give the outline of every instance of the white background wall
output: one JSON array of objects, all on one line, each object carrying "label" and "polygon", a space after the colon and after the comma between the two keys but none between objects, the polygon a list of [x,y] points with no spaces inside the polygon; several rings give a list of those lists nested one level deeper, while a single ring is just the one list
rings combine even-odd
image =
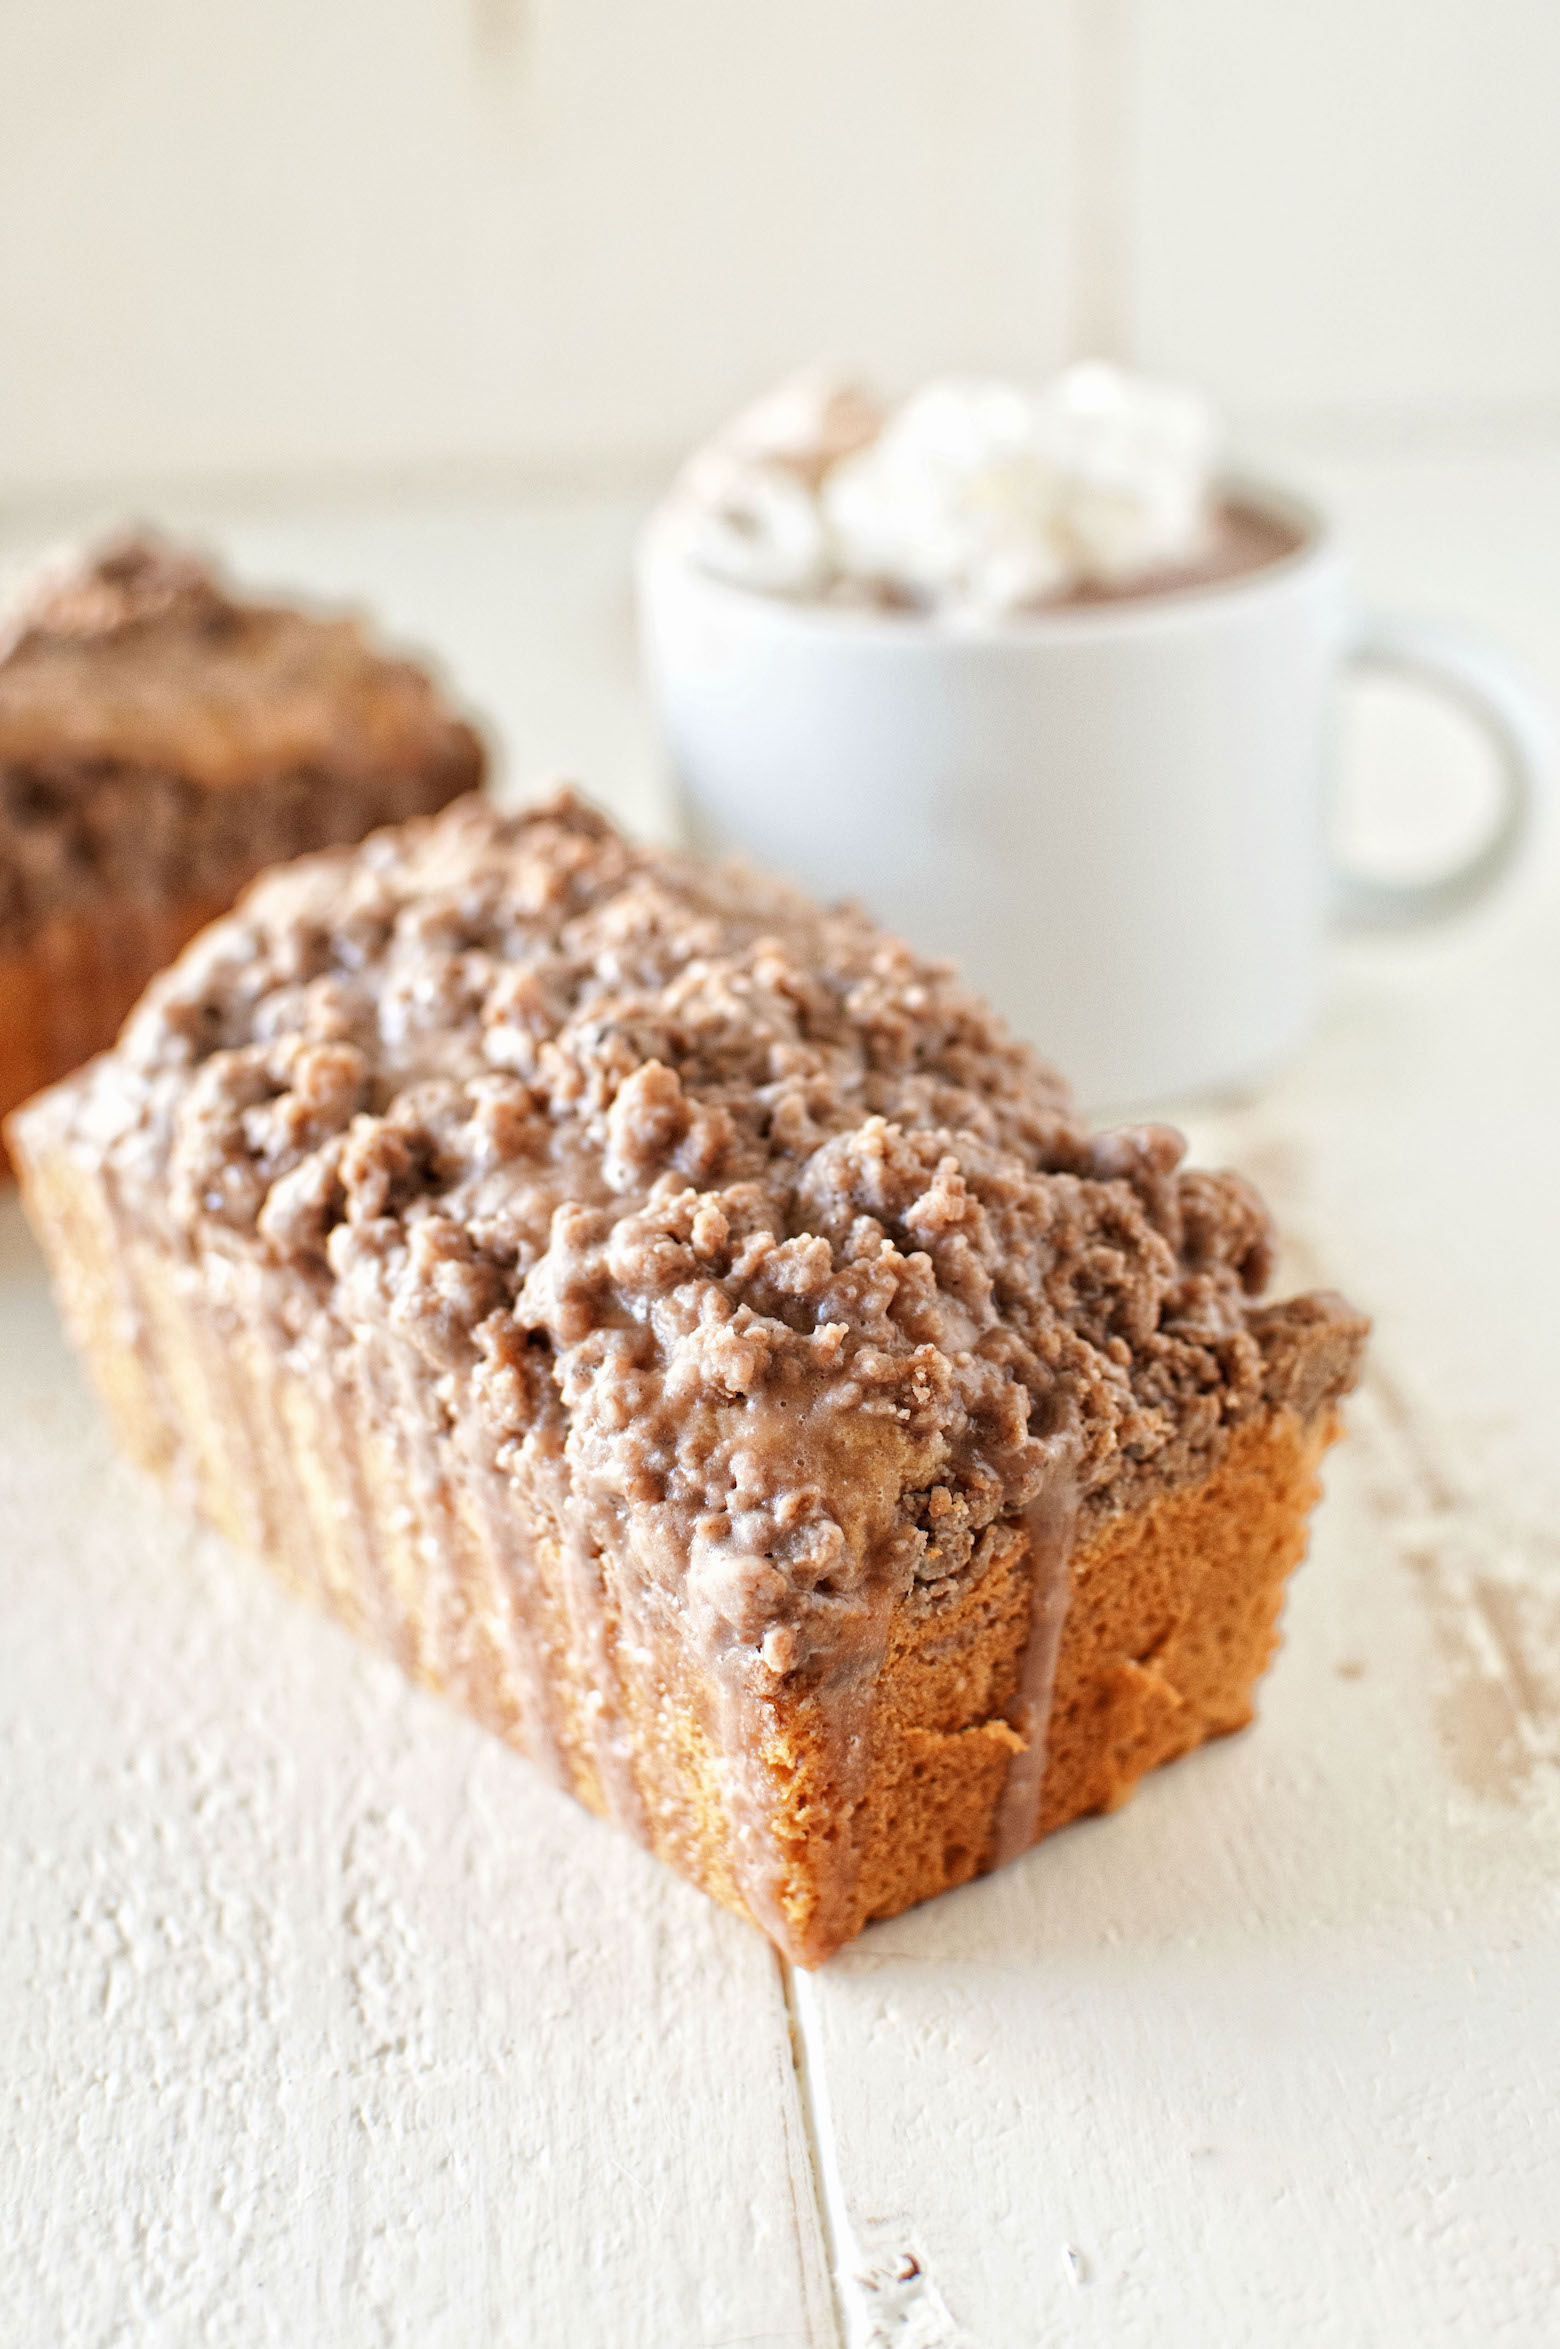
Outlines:
[{"label": "white background wall", "polygon": [[1154,363],[1210,378],[1227,398],[1250,407],[1353,409],[1409,418],[1560,410],[1560,9],[1555,0],[1139,0],[1130,76],[1131,327],[1138,347]]},{"label": "white background wall", "polygon": [[741,397],[799,358],[834,351],[897,381],[951,362],[1037,373],[1085,344],[1203,379],[1244,412],[1503,425],[1560,419],[1560,7],[1550,0],[917,0],[107,0],[5,0],[0,9],[0,496],[15,504],[124,483],[358,476],[631,474],[657,465]]}]

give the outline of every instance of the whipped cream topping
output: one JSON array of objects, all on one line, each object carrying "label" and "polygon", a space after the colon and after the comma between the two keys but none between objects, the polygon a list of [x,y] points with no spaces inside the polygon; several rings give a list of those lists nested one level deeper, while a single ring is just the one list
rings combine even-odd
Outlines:
[{"label": "whipped cream topping", "polygon": [[859,387],[816,370],[795,378],[739,416],[686,466],[673,495],[693,561],[722,577],[766,593],[905,603],[976,621],[1022,611],[1086,588],[1122,589],[1196,563],[1210,542],[1220,430],[1213,410],[1197,395],[1093,361],[1071,367],[1037,391],[983,379],[939,378],[890,411]]}]

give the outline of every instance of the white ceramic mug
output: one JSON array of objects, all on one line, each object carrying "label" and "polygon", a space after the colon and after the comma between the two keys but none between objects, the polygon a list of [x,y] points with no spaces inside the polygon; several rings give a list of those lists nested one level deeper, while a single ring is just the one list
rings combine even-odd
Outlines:
[{"label": "white ceramic mug", "polygon": [[[711,850],[741,850],[824,898],[855,897],[926,952],[948,955],[1100,1107],[1143,1103],[1245,1081],[1273,1067],[1302,1040],[1315,1014],[1328,918],[1380,925],[1429,919],[1463,906],[1492,886],[1519,855],[1547,768],[1547,719],[1540,701],[1496,653],[1444,624],[1362,617],[1353,606],[1336,540],[1316,512],[1273,490],[1240,485],[1236,494],[1297,534],[1294,553],[1215,584],[960,628],[933,617],[784,600],[722,582],[689,560],[676,512],[663,508],[645,529],[639,561],[641,627],[648,677],[696,839]],[[1457,870],[1426,884],[1387,884],[1337,870],[1324,841],[1336,683],[1346,664],[1401,670],[1451,696],[1485,725],[1499,755],[1503,792],[1492,832]]]}]

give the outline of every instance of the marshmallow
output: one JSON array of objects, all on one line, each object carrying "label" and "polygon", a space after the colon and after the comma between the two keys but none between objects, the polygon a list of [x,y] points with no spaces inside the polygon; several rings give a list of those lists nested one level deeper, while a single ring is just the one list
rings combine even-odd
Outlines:
[{"label": "marshmallow", "polygon": [[1024,610],[1087,586],[1120,588],[1196,560],[1207,544],[1220,431],[1212,410],[1197,396],[1100,363],[1082,363],[1033,394],[999,381],[951,378],[930,382],[887,416],[867,393],[817,371],[795,378],[748,410],[686,468],[673,497],[688,518],[690,554],[702,566],[754,589],[802,596],[849,595],[867,588],[972,622]]}]

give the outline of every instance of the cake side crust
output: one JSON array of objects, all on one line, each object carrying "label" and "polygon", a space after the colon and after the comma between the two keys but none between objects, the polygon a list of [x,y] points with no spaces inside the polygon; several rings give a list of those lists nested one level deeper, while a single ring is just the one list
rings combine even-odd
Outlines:
[{"label": "cake side crust", "polygon": [[[1309,1422],[1283,1408],[1241,1425],[1205,1476],[1108,1518],[1076,1545],[1070,1562],[1068,1602],[1042,1743],[1044,1770],[1034,1841],[1083,1816],[1120,1807],[1147,1772],[1251,1721],[1255,1686],[1272,1657],[1287,1578],[1304,1555],[1320,1457],[1340,1429],[1330,1405]],[[881,1682],[871,1802],[877,1823],[860,1895],[860,1922],[897,1913],[989,1866],[1004,1772],[994,1753],[983,1770],[972,1770],[966,1755],[972,1736],[998,1745],[1027,1630],[1032,1560],[1015,1541],[996,1593],[972,1592],[968,1646],[962,1625],[903,1625]],[[972,1682],[997,1699],[982,1719],[967,1716]]]}]

